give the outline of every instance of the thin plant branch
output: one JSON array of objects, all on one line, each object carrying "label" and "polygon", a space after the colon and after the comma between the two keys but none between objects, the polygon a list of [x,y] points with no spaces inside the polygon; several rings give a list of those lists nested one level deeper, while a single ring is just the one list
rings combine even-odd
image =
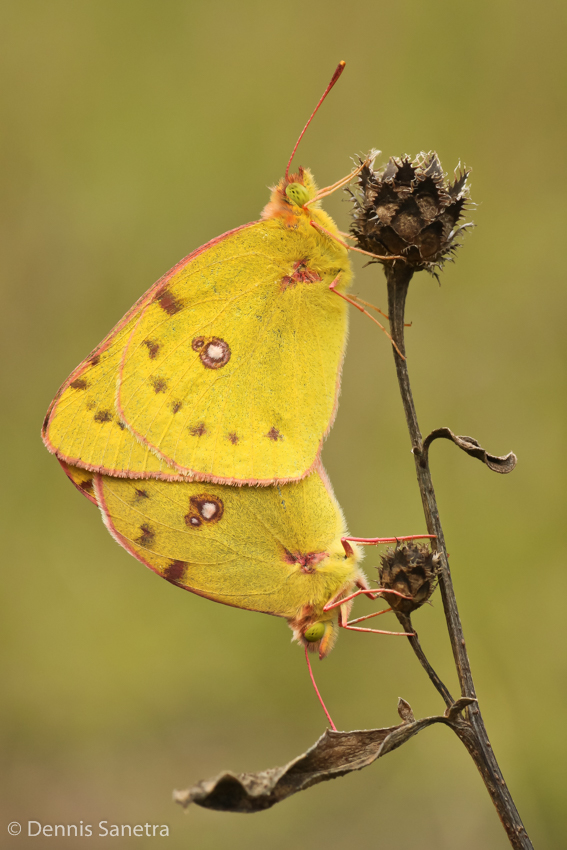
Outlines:
[{"label": "thin plant branch", "polygon": [[434,686],[440,694],[448,707],[454,704],[454,700],[449,691],[431,665],[424,652],[419,641],[418,635],[412,623],[410,616],[398,611],[394,611],[405,632],[413,633],[407,638],[416,656],[425,670],[431,681]]},{"label": "thin plant branch", "polygon": [[[439,583],[445,616],[462,696],[476,701],[465,709],[465,718],[453,723],[452,727],[471,755],[483,779],[512,846],[518,850],[533,850],[533,846],[527,834],[492,749],[479,707],[450,571],[445,541],[426,453],[418,421],[410,384],[404,337],[404,323],[406,298],[413,271],[407,264],[393,262],[384,265],[388,288],[388,306],[391,334],[395,344],[393,351],[398,382],[415,461],[417,476],[428,532],[437,536],[433,544],[439,556]],[[447,704],[452,701],[447,690],[437,677],[426,658],[416,638],[409,638],[415,654]]]}]

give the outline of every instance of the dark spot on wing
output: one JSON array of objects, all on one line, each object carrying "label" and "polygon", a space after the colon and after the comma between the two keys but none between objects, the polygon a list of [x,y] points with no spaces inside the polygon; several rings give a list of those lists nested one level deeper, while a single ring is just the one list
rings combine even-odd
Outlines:
[{"label": "dark spot on wing", "polygon": [[265,436],[274,442],[278,440],[283,440],[283,435],[274,427],[272,427],[268,433]]},{"label": "dark spot on wing", "polygon": [[302,260],[294,264],[294,269],[291,275],[287,275],[282,278],[280,285],[281,290],[284,291],[290,287],[295,286],[299,283],[313,283],[323,280],[318,273],[308,267],[306,260]]},{"label": "dark spot on wing", "polygon": [[118,420],[116,423],[120,430],[125,430],[126,427],[124,423]]},{"label": "dark spot on wing", "polygon": [[184,518],[186,525],[194,527],[200,527],[203,523],[210,524],[214,524],[220,520],[224,512],[224,506],[222,501],[219,497],[204,493],[190,498],[190,506],[189,511]]},{"label": "dark spot on wing", "polygon": [[163,576],[166,580],[173,581],[179,581],[183,576],[187,566],[187,562],[180,560],[172,560],[170,564],[164,569]]},{"label": "dark spot on wing", "polygon": [[180,410],[182,406],[182,402],[180,401],[176,401],[171,404],[171,408],[174,415],[175,414]]},{"label": "dark spot on wing", "polygon": [[135,543],[142,547],[146,547],[150,546],[153,542],[155,537],[155,533],[151,527],[146,522],[140,526],[141,535],[135,539]]},{"label": "dark spot on wing", "polygon": [[112,421],[112,412],[105,410],[101,410],[96,412],[94,416],[94,420],[100,423],[103,423]]},{"label": "dark spot on wing", "polygon": [[201,422],[197,425],[189,428],[189,431],[192,436],[200,437],[207,433],[206,429],[205,424]]},{"label": "dark spot on wing", "polygon": [[232,432],[228,434],[227,439],[234,445],[236,445],[239,441],[239,439],[236,433]]},{"label": "dark spot on wing", "polygon": [[82,378],[78,378],[71,382],[70,387],[74,389],[83,390],[87,388],[87,381]]},{"label": "dark spot on wing", "polygon": [[156,394],[163,392],[167,389],[167,382],[162,378],[154,377],[149,379]]},{"label": "dark spot on wing", "polygon": [[159,351],[160,347],[159,343],[152,340],[146,339],[143,343],[147,348],[150,359],[155,359]]},{"label": "dark spot on wing", "polygon": [[149,498],[149,496],[146,490],[136,488],[135,492],[135,496],[136,500],[141,499],[145,499]]},{"label": "dark spot on wing", "polygon": [[100,362],[100,355],[96,355],[89,361],[90,363],[90,365],[95,366]]},{"label": "dark spot on wing", "polygon": [[183,307],[183,302],[175,297],[168,289],[165,289],[157,298],[161,308],[170,316],[179,312]]},{"label": "dark spot on wing", "polygon": [[84,491],[89,493],[93,491],[93,478],[88,478],[80,483],[80,489]]},{"label": "dark spot on wing", "polygon": [[316,573],[317,565],[328,557],[328,552],[310,552],[306,553],[298,552],[294,552],[284,549],[284,553],[283,560],[288,564],[299,567],[302,573],[309,574]]},{"label": "dark spot on wing", "polygon": [[219,369],[226,365],[229,361],[231,356],[231,351],[227,342],[221,338],[213,337],[208,338],[202,337],[198,337],[192,340],[192,349],[200,352],[199,356],[201,361],[206,368],[215,369]]},{"label": "dark spot on wing", "polygon": [[195,527],[202,525],[202,520],[200,520],[197,516],[189,514],[185,515],[185,520],[186,524]]}]

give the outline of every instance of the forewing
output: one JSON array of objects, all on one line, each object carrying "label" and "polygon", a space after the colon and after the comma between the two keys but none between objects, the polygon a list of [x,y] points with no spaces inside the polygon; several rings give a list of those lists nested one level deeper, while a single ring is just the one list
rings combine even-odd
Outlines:
[{"label": "forewing", "polygon": [[94,495],[94,473],[88,470],[71,466],[63,461],[59,460],[60,464],[68,478],[72,482],[79,492],[95,505],[99,505]]},{"label": "forewing", "polygon": [[146,306],[184,269],[191,265],[201,253],[208,251],[221,242],[233,238],[235,233],[252,225],[245,225],[214,240],[186,257],[145,293],[102,342],[74,371],[61,388],[51,405],[43,425],[43,438],[48,449],[69,465],[118,476],[177,478],[181,476],[153,453],[148,445],[137,440],[125,426],[116,409],[116,385],[124,349]]},{"label": "forewing", "polygon": [[268,483],[302,478],[313,466],[334,414],[346,332],[346,304],[329,290],[329,284],[348,262],[338,251],[336,265],[319,255],[308,257],[312,244],[303,235],[272,220],[260,222],[215,245],[177,273],[144,308],[125,348],[116,401],[120,415],[136,438],[177,471],[216,482]]}]

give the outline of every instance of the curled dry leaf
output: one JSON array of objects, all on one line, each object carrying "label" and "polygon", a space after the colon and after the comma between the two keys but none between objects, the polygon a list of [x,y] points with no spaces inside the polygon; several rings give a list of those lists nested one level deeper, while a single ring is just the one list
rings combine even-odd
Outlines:
[{"label": "curled dry leaf", "polygon": [[476,698],[465,697],[461,697],[445,710],[444,716],[450,721],[453,721],[457,719],[459,714],[468,706],[477,702]]},{"label": "curled dry leaf", "polygon": [[[433,716],[414,721],[411,708],[405,700],[399,700],[398,710],[404,722],[399,725],[385,728],[344,732],[326,730],[319,740],[306,752],[283,766],[255,773],[236,774],[227,771],[210,780],[203,780],[187,790],[174,792],[174,800],[186,808],[191,802],[213,810],[247,813],[265,810],[288,797],[321,782],[336,778],[368,766],[382,756],[400,746],[423,729],[435,723],[451,724],[451,720],[444,716]],[[459,700],[453,707],[457,713],[464,708],[468,701]]]},{"label": "curled dry leaf", "polygon": [[492,470],[502,474],[506,474],[512,471],[515,467],[517,462],[517,458],[515,454],[511,452],[504,456],[495,456],[486,452],[475,439],[469,436],[461,436],[455,435],[448,427],[443,427],[435,430],[430,433],[425,440],[423,446],[423,452],[426,457],[430,445],[436,439],[442,438],[451,440],[460,448],[471,456],[478,459],[484,463]]},{"label": "curled dry leaf", "polygon": [[400,697],[398,700],[398,704],[397,709],[399,714],[403,721],[407,723],[411,722],[415,722],[415,718],[411,707],[407,701]]}]

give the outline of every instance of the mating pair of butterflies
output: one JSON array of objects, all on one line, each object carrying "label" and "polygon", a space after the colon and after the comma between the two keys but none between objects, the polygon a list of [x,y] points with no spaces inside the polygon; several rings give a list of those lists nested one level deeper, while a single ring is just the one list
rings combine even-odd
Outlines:
[{"label": "mating pair of butterflies", "polygon": [[[101,343],[70,375],[50,406],[43,428],[44,443],[58,458],[70,479],[102,512],[105,524],[118,542],[144,564],[174,584],[215,601],[286,618],[298,640],[324,657],[333,646],[339,622],[345,624],[350,603],[340,601],[369,585],[359,567],[360,549],[341,542],[346,533],[344,519],[318,458],[336,412],[347,330],[347,303],[342,297],[352,281],[348,252],[332,219],[320,207],[320,199],[352,177],[319,192],[308,169],[289,174],[291,158],[285,176],[274,189],[260,220],[228,232],[188,255],[147,291]],[[343,70],[341,63],[318,106]]]}]

